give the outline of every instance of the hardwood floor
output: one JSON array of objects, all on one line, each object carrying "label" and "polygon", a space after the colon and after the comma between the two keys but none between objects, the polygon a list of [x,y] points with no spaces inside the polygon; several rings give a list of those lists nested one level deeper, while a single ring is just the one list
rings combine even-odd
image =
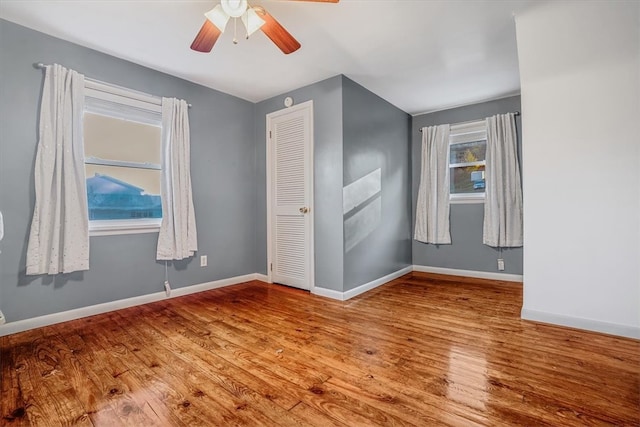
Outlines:
[{"label": "hardwood floor", "polygon": [[640,425],[640,341],[523,321],[518,318],[523,296],[520,284],[465,282],[452,283],[441,277],[412,273],[344,303],[284,287],[254,282],[173,299],[34,330],[1,338],[1,412],[3,425],[172,426],[282,425],[349,426],[380,425],[529,426]]}]

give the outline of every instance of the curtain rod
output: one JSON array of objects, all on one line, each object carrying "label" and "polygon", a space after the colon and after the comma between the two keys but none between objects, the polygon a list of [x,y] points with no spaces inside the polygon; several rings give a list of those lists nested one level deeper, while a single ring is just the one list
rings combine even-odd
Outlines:
[{"label": "curtain rod", "polygon": [[[100,84],[112,87],[117,87],[119,86],[115,85],[102,81],[99,80],[86,77],[86,81],[87,80],[91,82]],[[135,90],[127,88],[122,88],[132,91],[140,93],[142,95],[148,96],[154,98],[160,98],[160,97]],[[35,63],[34,66],[37,69],[43,69],[47,66],[46,65],[40,62],[39,63]],[[187,103],[188,107],[191,108],[193,104]]]},{"label": "curtain rod", "polygon": [[[470,121],[460,122],[453,124],[456,125],[468,123],[474,122],[480,120],[472,120]],[[513,113],[515,117],[516,116],[520,116],[520,112],[518,111],[517,111]],[[419,131],[421,133],[423,128],[420,128]]]}]

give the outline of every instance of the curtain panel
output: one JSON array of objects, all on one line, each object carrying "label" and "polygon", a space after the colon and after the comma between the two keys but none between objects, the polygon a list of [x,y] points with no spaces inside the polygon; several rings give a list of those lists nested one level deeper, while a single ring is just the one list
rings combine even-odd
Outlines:
[{"label": "curtain panel", "polygon": [[188,113],[188,105],[186,101],[173,98],[162,98],[162,105],[162,180],[161,191],[163,216],[157,244],[156,260],[180,260],[193,256],[197,250],[197,234],[190,173],[190,137]]},{"label": "curtain panel", "polygon": [[89,246],[88,217],[83,142],[84,76],[76,72],[56,64],[46,66],[42,96],[39,126],[39,138],[34,171],[35,191],[35,203],[28,243],[26,262],[26,274],[30,275],[67,273],[89,269]]},{"label": "curtain panel", "polygon": [[450,203],[449,161],[448,156],[449,148],[450,124],[427,127],[422,129],[421,175],[418,193],[416,210],[415,239],[421,242],[435,244],[451,244],[449,217]]},{"label": "curtain panel", "polygon": [[519,164],[517,154],[517,136],[514,113],[508,113],[487,118],[487,143],[485,176],[486,182],[483,230],[483,244],[493,247],[523,247],[523,218],[522,191]]}]

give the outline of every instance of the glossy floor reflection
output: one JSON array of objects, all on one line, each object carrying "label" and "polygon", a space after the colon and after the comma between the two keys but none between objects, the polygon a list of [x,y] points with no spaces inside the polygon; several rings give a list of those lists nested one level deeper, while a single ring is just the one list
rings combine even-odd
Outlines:
[{"label": "glossy floor reflection", "polygon": [[444,281],[442,277],[413,273],[343,303],[276,285],[252,282],[106,314],[1,338],[2,397],[1,406],[2,425],[159,425],[163,426],[282,425],[386,425],[527,426],[640,425],[640,341],[522,321],[519,316],[523,288],[517,284]]}]

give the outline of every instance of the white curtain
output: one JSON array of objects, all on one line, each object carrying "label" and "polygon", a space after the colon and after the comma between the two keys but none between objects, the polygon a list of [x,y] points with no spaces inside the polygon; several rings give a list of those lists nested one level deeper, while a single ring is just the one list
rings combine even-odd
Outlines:
[{"label": "white curtain", "polygon": [[422,128],[422,152],[421,175],[417,201],[415,232],[414,238],[420,242],[435,244],[451,244],[449,221],[449,211],[450,207],[449,200],[450,192],[448,150],[449,145],[450,125],[441,125]]},{"label": "white curtain", "polygon": [[185,101],[172,98],[162,98],[162,142],[163,146],[162,165],[162,182],[161,191],[163,216],[157,246],[157,260],[179,260],[193,256],[197,248],[197,235],[190,174],[190,139],[188,113],[188,106]]},{"label": "white curtain", "polygon": [[83,138],[84,76],[76,72],[56,64],[46,66],[39,123],[39,140],[34,170],[35,192],[35,204],[28,243],[26,263],[26,275],[67,273],[89,269],[89,251],[88,214],[85,175]]},{"label": "white curtain", "polygon": [[493,247],[518,247],[523,246],[522,194],[520,173],[517,152],[517,138],[514,113],[500,115],[486,118],[487,132],[486,169],[485,174],[486,186],[484,210],[483,243]]}]

